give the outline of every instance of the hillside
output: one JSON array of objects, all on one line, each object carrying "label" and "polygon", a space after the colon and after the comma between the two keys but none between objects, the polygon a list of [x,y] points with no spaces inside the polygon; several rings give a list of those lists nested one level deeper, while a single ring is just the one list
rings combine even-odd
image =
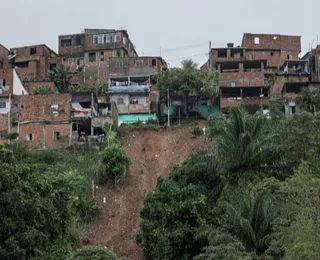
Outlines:
[{"label": "hillside", "polygon": [[139,227],[140,221],[139,214],[144,199],[147,194],[153,190],[159,177],[168,175],[170,167],[181,162],[189,156],[193,151],[205,148],[210,144],[209,140],[204,136],[196,138],[191,138],[190,129],[194,126],[182,126],[182,127],[163,130],[159,131],[145,130],[135,130],[129,133],[124,142],[124,146],[127,154],[132,160],[130,171],[118,190],[112,190],[105,187],[99,187],[97,193],[100,203],[105,196],[107,202],[102,205],[103,209],[101,214],[92,224],[88,239],[90,244],[105,246],[114,250],[119,256],[129,257],[127,259],[138,260],[143,259],[142,252],[136,242],[136,237],[139,232]]}]

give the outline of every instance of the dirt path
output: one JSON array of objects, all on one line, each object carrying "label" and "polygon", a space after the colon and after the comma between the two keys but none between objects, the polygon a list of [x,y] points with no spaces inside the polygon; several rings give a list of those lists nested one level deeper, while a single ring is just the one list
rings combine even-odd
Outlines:
[{"label": "dirt path", "polygon": [[143,259],[142,251],[136,242],[136,237],[139,232],[140,219],[139,215],[142,204],[145,197],[156,185],[158,177],[163,176],[167,176],[171,167],[175,164],[180,163],[193,151],[198,150],[207,146],[209,141],[203,136],[193,139],[190,133],[191,126],[185,126],[178,128],[156,132],[151,130],[137,131],[131,132],[126,138],[124,145],[127,155],[131,158],[132,162],[128,176],[121,185],[119,190],[113,190],[103,187],[98,189],[99,202],[104,196],[106,199],[106,203],[102,204],[103,209],[97,220],[93,222],[88,238],[90,244],[104,246],[114,250],[120,256],[124,256],[132,260],[139,260]]}]

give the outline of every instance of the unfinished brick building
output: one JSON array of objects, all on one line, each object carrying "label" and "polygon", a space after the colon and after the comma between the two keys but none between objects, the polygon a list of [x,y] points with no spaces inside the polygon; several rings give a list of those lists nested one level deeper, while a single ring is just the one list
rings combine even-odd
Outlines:
[{"label": "unfinished brick building", "polygon": [[70,35],[63,35],[59,36],[59,54],[63,64],[73,75],[71,82],[75,84],[107,83],[108,79],[109,57],[132,57],[137,56],[134,45],[133,45],[126,30],[94,29],[85,29],[82,33]]},{"label": "unfinished brick building", "polygon": [[54,85],[46,76],[49,71],[56,67],[60,64],[60,59],[56,53],[45,44],[39,45],[27,46],[15,48],[10,49],[10,53],[9,60],[12,67],[16,69],[16,73],[17,72],[27,91],[31,92],[39,86],[44,86],[49,87],[53,92],[54,88]]},{"label": "unfinished brick building", "polygon": [[[212,71],[216,70],[220,72],[220,78],[219,82],[220,90],[220,107],[224,112],[231,106],[245,106],[248,110],[253,112],[257,110],[266,108],[271,86],[266,78],[268,74],[278,73],[286,68],[284,65],[288,60],[295,61],[299,59],[299,54],[301,51],[301,40],[299,36],[290,36],[271,34],[256,34],[244,33],[242,41],[242,46],[235,46],[231,43],[225,48],[215,48],[211,49],[210,57],[207,66]],[[279,88],[271,88],[277,90],[280,95],[282,86]]]},{"label": "unfinished brick building", "polygon": [[66,94],[34,95],[22,96],[17,96],[15,102],[17,116],[13,123],[17,124],[17,132],[19,135],[19,140],[25,142],[29,148],[37,149],[54,148],[63,147],[69,145],[70,126],[71,108],[71,100],[72,94]]}]

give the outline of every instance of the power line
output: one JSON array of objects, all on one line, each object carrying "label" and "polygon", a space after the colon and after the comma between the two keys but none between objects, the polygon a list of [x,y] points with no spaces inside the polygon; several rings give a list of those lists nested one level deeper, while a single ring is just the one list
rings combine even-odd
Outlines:
[{"label": "power line", "polygon": [[204,55],[208,55],[207,51],[206,53],[200,53],[196,54],[183,57],[173,59],[169,60],[166,60],[167,62],[172,61],[182,60],[198,56]]},{"label": "power line", "polygon": [[196,44],[193,45],[181,46],[173,48],[165,49],[160,49],[156,51],[148,52],[143,52],[143,55],[158,53],[163,52],[169,52],[173,51],[182,50],[188,49],[201,46],[208,45],[208,42],[204,42]]}]

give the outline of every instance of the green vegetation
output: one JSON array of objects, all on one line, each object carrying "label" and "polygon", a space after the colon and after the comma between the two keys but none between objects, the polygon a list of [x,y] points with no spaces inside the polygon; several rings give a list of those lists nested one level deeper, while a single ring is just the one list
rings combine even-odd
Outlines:
[{"label": "green vegetation", "polygon": [[182,68],[174,68],[163,71],[155,76],[160,90],[166,93],[169,88],[170,93],[171,92],[178,94],[182,96],[184,100],[184,113],[188,118],[188,111],[187,107],[188,99],[191,93],[195,94],[200,98],[207,100],[212,100],[216,97],[217,93],[217,82],[219,78],[219,73],[216,72],[214,73],[206,71],[201,71],[197,69],[198,64],[195,63],[191,60],[183,60],[182,63]]},{"label": "green vegetation", "polygon": [[95,150],[87,151],[53,150],[29,151],[21,144],[17,142],[10,145],[0,145],[0,198],[1,202],[0,219],[0,259],[7,260],[15,260],[27,259],[38,260],[42,259],[53,260],[65,260],[69,257],[73,259],[117,259],[114,254],[104,249],[88,249],[92,254],[92,258],[85,249],[73,253],[72,249],[81,245],[82,241],[86,236],[86,225],[100,210],[93,196],[94,192],[92,183],[96,183],[102,179],[106,181],[108,177],[103,175],[109,168],[112,174],[122,174],[121,169],[126,169],[129,164],[129,159],[125,155],[122,148],[114,145],[101,152]]},{"label": "green vegetation", "polygon": [[203,135],[203,130],[198,126],[196,126],[191,129],[191,133],[193,137],[197,137]]},{"label": "green vegetation", "polygon": [[141,229],[138,240],[142,247],[146,259],[220,259],[224,260],[235,259],[257,260],[286,259],[295,260],[320,258],[320,251],[317,246],[320,242],[319,196],[320,192],[320,134],[320,117],[306,106],[305,110],[312,113],[304,112],[286,118],[282,116],[276,104],[270,119],[260,114],[250,115],[244,110],[237,108],[231,108],[228,115],[216,114],[210,118],[208,132],[213,138],[212,149],[193,154],[185,162],[172,168],[168,178],[161,178],[154,191],[147,196],[141,211]]},{"label": "green vegetation", "polygon": [[123,258],[119,258],[111,251],[103,248],[97,247],[84,247],[73,254],[68,260],[126,260]]}]

